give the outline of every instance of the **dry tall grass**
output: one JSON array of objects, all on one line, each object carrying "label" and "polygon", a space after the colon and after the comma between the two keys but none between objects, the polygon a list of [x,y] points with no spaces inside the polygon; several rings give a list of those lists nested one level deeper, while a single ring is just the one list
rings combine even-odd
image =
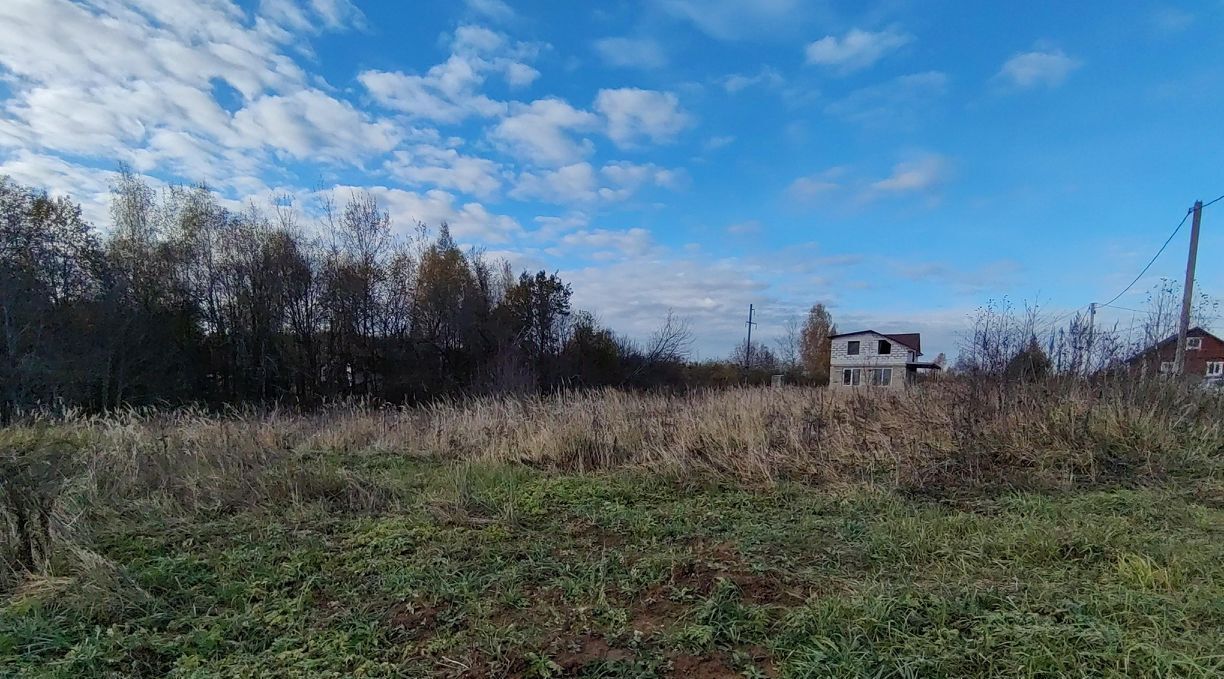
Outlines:
[{"label": "dry tall grass", "polygon": [[871,480],[902,485],[1001,479],[1017,474],[1046,483],[1092,481],[1116,477],[1150,477],[1181,469],[1213,470],[1224,452],[1224,400],[1186,385],[1163,382],[1090,384],[1075,380],[1026,385],[949,380],[908,392],[866,391],[848,394],[821,389],[741,389],[674,395],[645,395],[607,391],[523,399],[489,399],[439,405],[425,409],[343,418],[341,426],[325,427],[312,436],[310,445],[431,455],[436,457],[518,462],[566,470],[587,470],[631,466],[657,470],[706,473],[752,481],[794,478],[811,481]]},{"label": "dry tall grass", "polygon": [[815,388],[746,388],[671,395],[616,391],[568,392],[545,396],[466,399],[410,408],[336,407],[306,416],[278,411],[211,416],[192,411],[130,412],[104,417],[70,418],[52,426],[83,443],[83,467],[101,494],[122,498],[156,494],[194,508],[257,505],[261,495],[285,496],[310,490],[283,478],[270,483],[266,470],[323,468],[319,455],[405,455],[444,459],[514,462],[567,471],[585,471],[623,467],[702,472],[754,482],[784,477],[818,481],[873,479],[914,480],[946,468],[973,476],[996,468],[1038,473],[1049,479],[1093,479],[1120,474],[1146,476],[1183,468],[1214,468],[1224,450],[1224,397],[1167,381],[1091,383],[1075,380],[1054,380],[1038,384],[1009,384],[985,381],[945,380],[903,393],[869,390],[850,394]]},{"label": "dry tall grass", "polygon": [[[276,411],[215,416],[193,411],[133,411],[100,417],[67,417],[0,430],[0,500],[4,500],[8,545],[20,545],[15,515],[41,532],[33,537],[75,545],[89,544],[79,533],[108,513],[154,511],[160,514],[248,509],[310,501],[324,501],[345,512],[387,508],[397,497],[364,462],[384,455],[523,464],[566,472],[634,468],[688,477],[703,476],[759,483],[787,478],[811,482],[867,482],[909,489],[942,489],[1000,482],[1046,487],[1098,482],[1142,482],[1170,474],[1192,475],[1216,489],[1224,451],[1224,397],[1168,381],[1089,383],[1077,380],[1053,380],[1037,384],[1007,384],[981,380],[943,380],[904,393],[866,391],[850,394],[811,388],[748,388],[669,395],[606,391],[562,393],[547,396],[467,399],[411,408],[337,407],[307,415]],[[76,454],[67,461],[62,441],[75,441]]]}]

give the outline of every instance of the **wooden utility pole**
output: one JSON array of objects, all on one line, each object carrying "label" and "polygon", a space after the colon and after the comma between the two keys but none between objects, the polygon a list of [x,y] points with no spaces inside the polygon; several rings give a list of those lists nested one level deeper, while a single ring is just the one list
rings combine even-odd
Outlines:
[{"label": "wooden utility pole", "polygon": [[1093,351],[1095,343],[1095,323],[1097,302],[1093,302],[1089,304],[1089,327],[1082,367],[1086,376],[1091,374],[1091,366]]},{"label": "wooden utility pole", "polygon": [[747,330],[746,359],[745,370],[751,370],[751,363],[752,347],[751,340],[752,328],[755,323],[753,320],[754,306],[750,303],[749,317],[747,323]]},{"label": "wooden utility pole", "polygon": [[1193,285],[1194,281],[1201,219],[1202,201],[1196,201],[1193,208],[1193,212],[1191,234],[1185,281],[1183,291],[1183,298],[1179,325],[1174,367],[1174,374],[1181,376],[1184,371],[1185,355],[1193,295]]}]

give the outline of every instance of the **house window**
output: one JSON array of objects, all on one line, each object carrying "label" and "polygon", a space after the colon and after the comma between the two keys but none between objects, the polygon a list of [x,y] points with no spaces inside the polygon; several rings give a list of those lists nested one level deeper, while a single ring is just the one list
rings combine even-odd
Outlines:
[{"label": "house window", "polygon": [[860,351],[860,341],[847,341],[847,355],[859,355]]},{"label": "house window", "polygon": [[1160,363],[1159,372],[1162,374],[1171,374],[1173,371],[1173,362],[1165,361]]},{"label": "house window", "polygon": [[1202,342],[1202,337],[1187,337],[1187,350],[1196,351],[1201,350]]},{"label": "house window", "polygon": [[885,340],[879,340],[878,345],[878,354],[885,355],[891,354],[891,343]]},{"label": "house window", "polygon": [[1206,375],[1211,376],[1219,376],[1224,375],[1224,361],[1211,361],[1206,364]]},{"label": "house window", "polygon": [[843,369],[843,384],[850,386],[857,386],[860,384],[861,374],[861,370],[857,368],[851,369]]},{"label": "house window", "polygon": [[879,368],[870,370],[870,383],[874,386],[889,386],[891,383],[892,368]]}]

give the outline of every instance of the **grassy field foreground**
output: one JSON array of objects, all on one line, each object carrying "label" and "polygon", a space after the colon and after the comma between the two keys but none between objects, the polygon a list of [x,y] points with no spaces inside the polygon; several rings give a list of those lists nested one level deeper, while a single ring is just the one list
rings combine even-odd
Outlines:
[{"label": "grassy field foreground", "polygon": [[[1186,406],[1169,407],[1183,425],[1143,412],[1152,443],[1135,434],[1139,425],[1097,409],[1090,424],[1066,423],[1065,403],[1033,428],[1094,443],[1070,457],[1049,444],[1025,457],[1015,443],[970,458],[974,470],[992,464],[1004,470],[950,485],[951,473],[896,474],[914,459],[943,468],[981,446],[978,439],[935,439],[928,449],[909,442],[852,473],[851,452],[821,448],[829,440],[852,446],[857,430],[843,417],[835,434],[751,442],[752,412],[742,412],[740,457],[712,460],[709,435],[693,428],[686,452],[667,453],[662,432],[645,460],[572,453],[538,433],[551,427],[577,438],[581,416],[531,421],[515,445],[551,447],[553,457],[440,455],[443,438],[459,449],[508,425],[482,413],[481,431],[429,431],[413,412],[405,415],[426,442],[418,450],[386,443],[413,439],[399,418],[382,415],[347,424],[132,420],[57,424],[66,441],[89,451],[64,478],[49,525],[54,547],[35,573],[0,572],[0,676],[600,677],[1049,676],[1220,676],[1224,671],[1224,490],[1219,480],[1219,428],[1185,425]],[[838,422],[836,408],[821,414],[796,391],[790,411]],[[652,417],[674,422],[677,414],[661,409]],[[623,435],[606,439],[608,451],[623,445]],[[792,446],[787,468],[774,455]],[[1021,489],[1025,474],[1042,482]],[[1162,449],[1187,451],[1151,458]],[[680,462],[657,464],[665,453]]]}]

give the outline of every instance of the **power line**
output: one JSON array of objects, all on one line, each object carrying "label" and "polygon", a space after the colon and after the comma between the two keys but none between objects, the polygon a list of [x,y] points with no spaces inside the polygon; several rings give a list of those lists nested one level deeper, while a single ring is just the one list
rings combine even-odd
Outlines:
[{"label": "power line", "polygon": [[1193,211],[1192,209],[1187,211],[1185,215],[1171,234],[1158,251],[1134,279],[1120,292],[1103,305],[1108,307],[1133,287],[1146,273],[1164,251],[1183,226]]},{"label": "power line", "polygon": [[[1190,208],[1176,227],[1157,252],[1138,274],[1126,287],[1107,302],[1103,303],[1094,303],[1099,307],[1105,307],[1137,313],[1153,313],[1149,311],[1144,311],[1112,305],[1117,300],[1127,292],[1143,277],[1164,251],[1185,224],[1188,218],[1194,213],[1194,209]],[[1052,329],[1060,322],[1078,312],[1090,304],[1074,308],[1042,324],[1044,328],[1043,333]],[[1224,194],[1202,204],[1200,210],[1224,200]],[[796,313],[786,314],[780,317],[788,319],[807,316],[809,311],[801,311]],[[749,334],[753,324],[751,320],[752,311],[750,307]]]},{"label": "power line", "polygon": [[1050,320],[1042,324],[1041,334],[1043,335],[1054,330],[1061,321],[1077,313],[1086,306],[1091,306],[1089,305],[1082,305],[1057,316]]},{"label": "power line", "polygon": [[1099,306],[1142,314],[1150,314],[1155,313],[1149,310],[1139,310],[1130,308],[1107,304],[1099,304]]}]

